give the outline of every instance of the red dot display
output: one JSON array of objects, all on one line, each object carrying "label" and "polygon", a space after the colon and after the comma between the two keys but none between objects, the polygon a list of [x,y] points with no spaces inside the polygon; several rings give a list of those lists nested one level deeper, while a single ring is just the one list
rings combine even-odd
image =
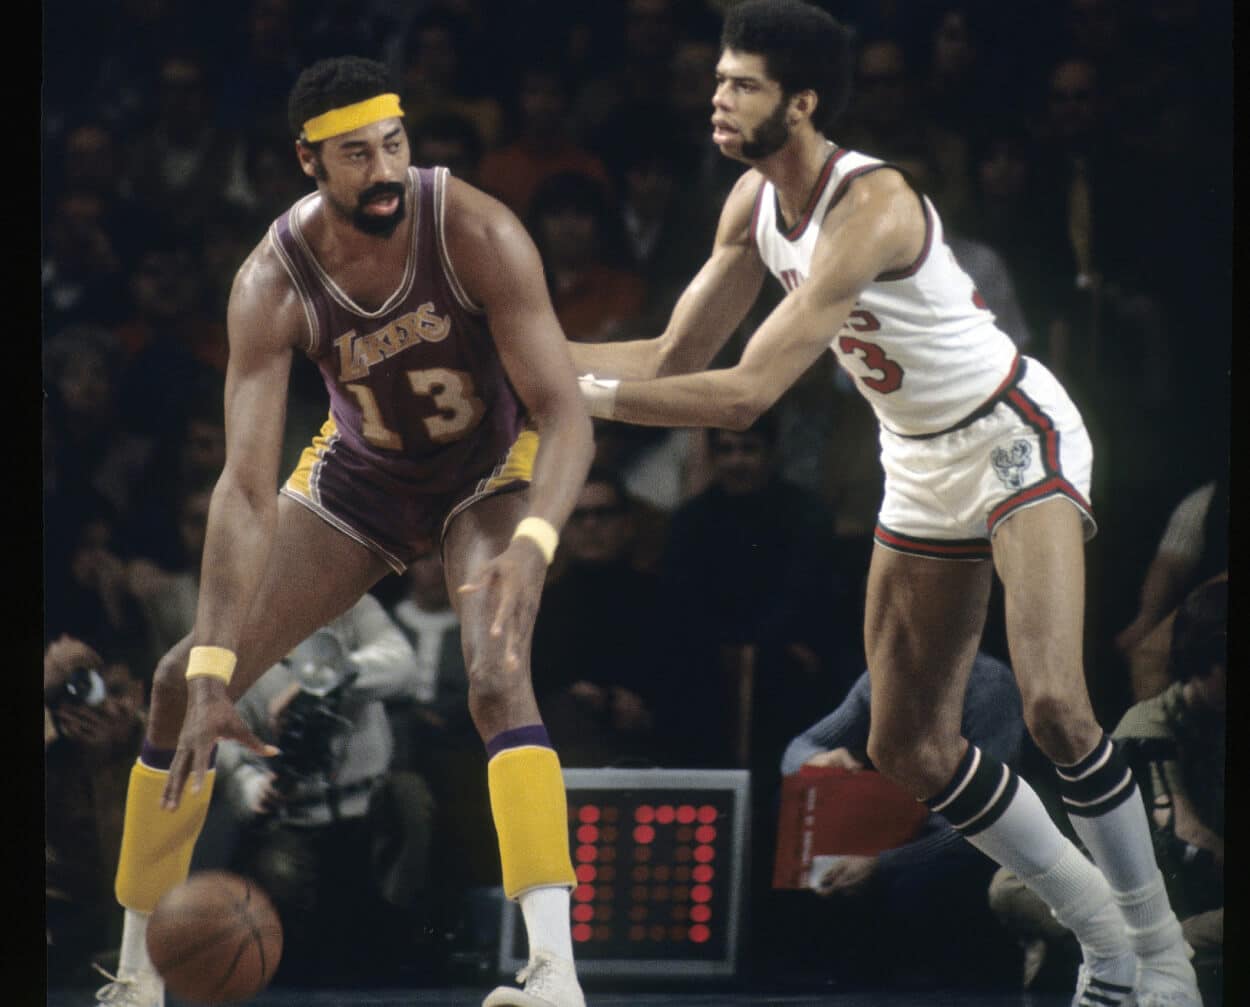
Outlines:
[{"label": "red dot display", "polygon": [[694,836],[697,842],[703,844],[709,844],[715,841],[717,834],[716,830],[713,826],[707,825],[698,827],[695,831]]},{"label": "red dot display", "polygon": [[596,860],[598,852],[595,846],[587,844],[578,847],[576,851],[576,859],[580,862],[587,863]]},{"label": "red dot display", "polygon": [[698,821],[703,824],[709,824],[713,823],[717,820],[718,814],[717,809],[711,805],[703,805],[698,808],[696,815]]},{"label": "red dot display", "polygon": [[655,821],[661,824],[671,824],[675,819],[676,812],[673,806],[669,805],[660,805],[655,812]]},{"label": "red dot display", "polygon": [[706,923],[711,917],[711,908],[703,903],[690,907],[689,914],[690,919],[696,922],[701,922]]},{"label": "red dot display", "polygon": [[581,902],[588,902],[593,901],[595,894],[595,889],[593,885],[587,884],[580,884],[574,889],[572,897],[574,901]]},{"label": "red dot display", "polygon": [[710,938],[710,930],[705,924],[695,924],[689,928],[689,939],[695,943],[706,943]]},{"label": "red dot display", "polygon": [[637,825],[633,831],[633,837],[636,842],[643,844],[649,844],[654,841],[655,835],[655,830],[649,825]]},{"label": "red dot display", "polygon": [[682,805],[677,808],[675,813],[676,821],[682,824],[691,824],[696,820],[697,812],[693,805]]},{"label": "red dot display", "polygon": [[694,859],[700,863],[707,863],[711,861],[715,858],[715,848],[709,845],[699,845],[694,852]]},{"label": "red dot display", "polygon": [[594,918],[595,912],[594,907],[588,903],[579,903],[572,908],[571,914],[574,921],[584,923],[590,922]]},{"label": "red dot display", "polygon": [[578,810],[578,820],[583,823],[588,824],[592,824],[599,821],[601,816],[601,812],[599,808],[593,805],[583,805]]},{"label": "red dot display", "polygon": [[575,871],[576,877],[579,882],[587,883],[595,880],[597,874],[596,869],[592,864],[582,863],[577,866]]},{"label": "red dot display", "polygon": [[599,829],[593,825],[582,825],[577,829],[576,836],[578,842],[584,844],[592,844],[598,841],[600,834]]},{"label": "red dot display", "polygon": [[707,885],[696,885],[691,890],[691,899],[697,903],[705,903],[711,900],[712,894],[712,889]]},{"label": "red dot display", "polygon": [[655,809],[648,805],[642,805],[635,809],[634,816],[635,821],[642,824],[646,824],[655,820]]},{"label": "red dot display", "polygon": [[592,928],[588,924],[582,923],[572,926],[572,936],[575,942],[586,942],[590,940],[593,934]]},{"label": "red dot display", "polygon": [[698,864],[690,873],[694,881],[701,883],[709,883],[713,878],[715,873],[713,868],[707,864]]}]

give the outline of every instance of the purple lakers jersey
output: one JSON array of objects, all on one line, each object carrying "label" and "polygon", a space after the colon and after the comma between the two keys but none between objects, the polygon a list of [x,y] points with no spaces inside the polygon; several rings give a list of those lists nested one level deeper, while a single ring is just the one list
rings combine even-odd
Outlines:
[{"label": "purple lakers jersey", "polygon": [[414,219],[404,275],[396,291],[375,311],[356,304],[318,262],[299,223],[303,212],[318,193],[306,195],[273,223],[268,236],[302,301],[308,329],[307,354],[319,367],[330,396],[331,416],[340,442],[372,483],[401,490],[444,493],[495,467],[516,439],[522,424],[521,407],[505,373],[481,309],[474,305],[458,281],[444,242],[443,218],[447,168],[409,168],[407,205]]}]

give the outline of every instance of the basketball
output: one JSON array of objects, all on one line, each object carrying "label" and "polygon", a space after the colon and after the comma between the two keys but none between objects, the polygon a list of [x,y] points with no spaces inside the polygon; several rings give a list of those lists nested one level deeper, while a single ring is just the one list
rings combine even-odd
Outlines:
[{"label": "basketball", "polygon": [[273,977],[281,956],[283,943],[282,925],[272,902],[254,881],[227,871],[197,872],[162,897],[149,918],[146,941],[149,957],[166,984],[167,993],[196,1004],[221,1004],[245,1001],[263,990]]}]

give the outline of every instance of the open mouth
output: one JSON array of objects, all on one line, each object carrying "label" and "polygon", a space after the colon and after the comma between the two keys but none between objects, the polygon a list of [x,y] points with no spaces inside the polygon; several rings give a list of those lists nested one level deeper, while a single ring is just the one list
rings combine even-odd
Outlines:
[{"label": "open mouth", "polygon": [[714,142],[723,142],[735,136],[739,135],[739,131],[725,122],[713,119],[712,121]]},{"label": "open mouth", "polygon": [[373,215],[390,215],[398,209],[399,197],[395,195],[388,195],[368,200],[362,208],[364,212]]}]

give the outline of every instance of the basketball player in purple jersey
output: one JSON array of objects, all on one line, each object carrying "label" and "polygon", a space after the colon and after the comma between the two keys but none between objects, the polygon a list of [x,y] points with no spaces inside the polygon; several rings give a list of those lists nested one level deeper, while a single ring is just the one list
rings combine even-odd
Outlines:
[{"label": "basketball player in purple jersey", "polygon": [[[1095,529],[1087,501],[1093,452],[1080,415],[1063,389],[1038,361],[1020,357],[943,241],[940,217],[900,171],[869,155],[843,149],[826,137],[849,91],[849,45],[846,31],[818,7],[796,0],[744,0],[727,14],[712,106],[712,139],[723,153],[749,166],[726,200],[711,256],[678,301],[665,332],[658,339],[571,347],[592,415],[649,425],[746,428],[830,349],[877,414],[886,481],[867,586],[865,637],[873,697],[868,751],[876,766],[949,820],[972,844],[1019,875],[1075,934],[1084,950],[1074,1003],[1080,1007],[1198,1007],[1195,974],[1156,863],[1142,800],[1125,760],[1099,726],[1088,699],[1083,671],[1084,541]],[[1030,733],[1056,766],[1065,808],[1093,863],[1061,834],[1028,784],[959,735],[963,697],[982,631],[995,567],[1004,585],[1009,642]],[[770,271],[786,290],[785,297],[750,338],[736,366],[703,371],[743,319]]]},{"label": "basketball player in purple jersey", "polygon": [[[537,252],[519,221],[498,202],[437,168],[413,168],[398,99],[381,64],[351,57],[320,61],[300,74],[288,106],[300,165],[317,187],[276,220],[235,277],[228,308],[230,355],[225,398],[228,457],[211,502],[195,628],[157,666],[146,738],[131,777],[116,891],[126,916],[118,977],[97,995],[101,1003],[162,1007],[165,993],[143,947],[147,918],[161,895],[185,879],[212,789],[214,744],[229,737],[265,755],[276,755],[244,726],[232,703],[259,675],[315,630],[343,612],[377,581],[431,547],[443,549],[449,586],[461,620],[473,718],[489,753],[489,793],[499,840],[505,892],[521,904],[531,951],[522,989],[500,987],[486,998],[485,1007],[583,1007],[570,939],[569,890],[576,883],[568,849],[566,803],[560,767],[539,716],[528,673],[530,638],[547,567],[586,476],[593,451],[591,427],[565,341],[551,307]],[[289,368],[295,351],[307,353],[320,368],[330,395],[329,419],[276,495]]]}]

